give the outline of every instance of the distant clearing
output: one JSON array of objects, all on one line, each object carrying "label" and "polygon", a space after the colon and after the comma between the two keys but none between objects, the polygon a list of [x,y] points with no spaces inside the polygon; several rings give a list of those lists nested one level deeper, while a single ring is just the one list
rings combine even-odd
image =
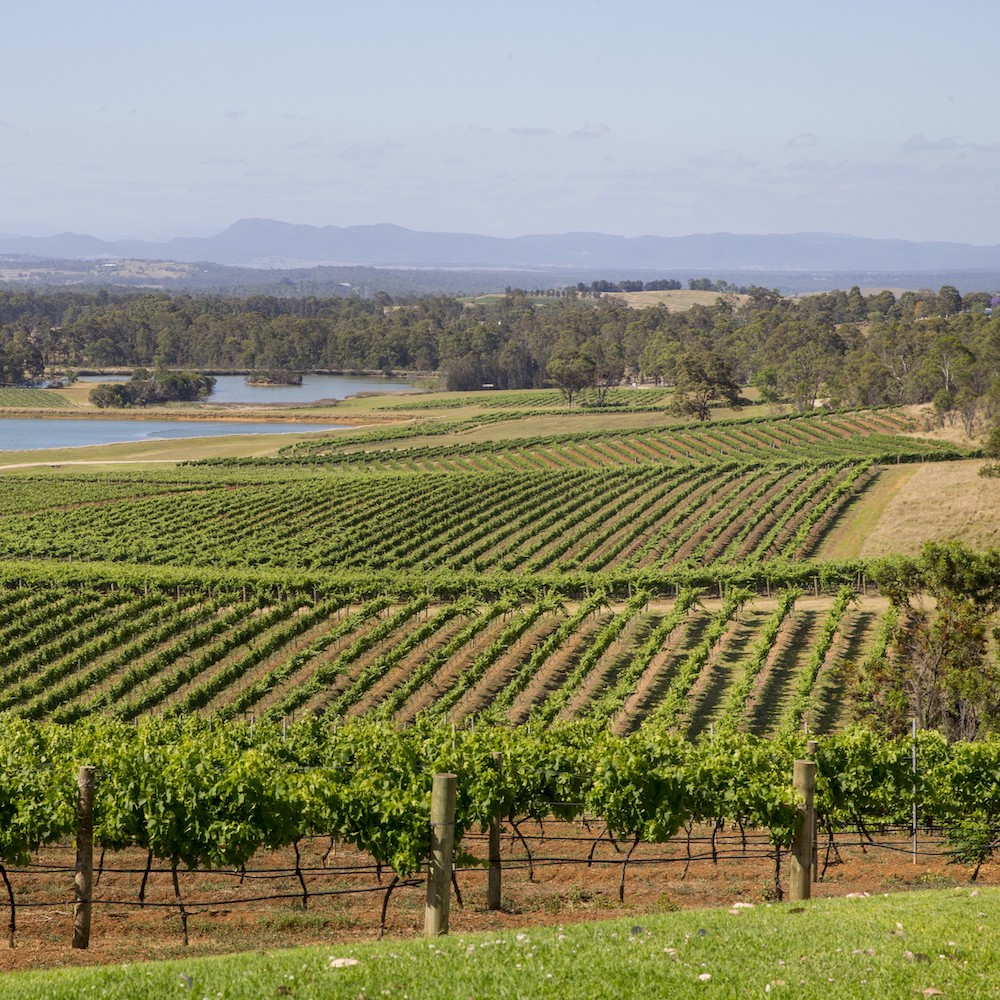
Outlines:
[{"label": "distant clearing", "polygon": [[[674,290],[632,292],[606,292],[600,297],[619,299],[631,308],[641,309],[663,304],[672,312],[683,312],[696,305],[711,307],[722,297],[741,305],[750,299],[745,295],[733,295],[716,292],[678,289]],[[461,299],[468,305],[478,305],[495,303],[503,300],[505,296],[501,294],[484,294]],[[558,303],[559,299],[548,296],[529,296],[530,302],[538,308]]]},{"label": "distant clearing", "polygon": [[617,292],[605,293],[603,297],[621,299],[631,308],[641,309],[663,304],[672,312],[686,311],[696,305],[711,307],[722,297],[740,306],[750,299],[745,295],[732,295],[715,292],[687,290],[673,290],[632,292]]}]

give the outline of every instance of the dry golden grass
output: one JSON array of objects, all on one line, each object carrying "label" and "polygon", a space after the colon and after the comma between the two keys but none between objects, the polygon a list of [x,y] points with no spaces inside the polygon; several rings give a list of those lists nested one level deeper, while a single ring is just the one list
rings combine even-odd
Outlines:
[{"label": "dry golden grass", "polygon": [[749,299],[744,295],[725,295],[721,293],[681,289],[677,290],[607,293],[601,297],[621,299],[631,308],[639,309],[651,307],[662,303],[672,312],[686,311],[695,305],[713,307],[720,298],[725,298],[739,306]]},{"label": "dry golden grass", "polygon": [[914,422],[914,430],[903,435],[952,443],[964,448],[975,447],[985,432],[980,428],[970,437],[965,431],[963,423],[958,418],[951,422],[945,422],[943,426],[937,426],[933,416],[932,408],[927,405],[911,405],[899,408],[899,412],[908,417]]},{"label": "dry golden grass", "polygon": [[977,461],[936,462],[887,468],[830,534],[817,554],[820,559],[873,558],[893,554],[916,555],[925,542],[957,540],[973,548],[1000,547],[1000,480],[983,478],[977,474],[983,462]]}]

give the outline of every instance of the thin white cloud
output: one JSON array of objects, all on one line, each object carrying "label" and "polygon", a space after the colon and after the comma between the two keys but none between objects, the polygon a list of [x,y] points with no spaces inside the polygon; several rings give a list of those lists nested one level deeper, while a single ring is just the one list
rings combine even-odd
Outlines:
[{"label": "thin white cloud", "polygon": [[311,137],[289,144],[287,148],[294,151],[314,149],[323,145],[324,140],[318,137]]},{"label": "thin white cloud", "polygon": [[223,117],[230,121],[236,121],[243,118],[246,114],[242,111],[236,110],[229,110],[224,113]]},{"label": "thin white cloud", "polygon": [[357,162],[373,162],[384,158],[395,150],[402,148],[400,144],[387,140],[375,140],[356,143],[346,147],[339,154],[341,158]]},{"label": "thin white cloud", "polygon": [[740,152],[732,150],[718,150],[710,153],[692,157],[690,161],[693,165],[699,168],[720,168],[730,170],[743,170],[756,165],[756,161],[750,159]]},{"label": "thin white cloud", "polygon": [[542,127],[511,127],[508,131],[515,134],[527,137],[536,137],[549,135],[553,135],[553,129]]},{"label": "thin white cloud", "polygon": [[810,148],[820,145],[819,138],[816,134],[810,133],[801,133],[790,138],[786,143],[786,148]]},{"label": "thin white cloud", "polygon": [[585,139],[592,139],[601,138],[610,133],[611,129],[607,125],[601,124],[587,124],[582,126],[570,134],[572,138]]},{"label": "thin white cloud", "polygon": [[957,137],[945,137],[935,140],[928,140],[924,133],[917,133],[910,136],[902,145],[902,149],[906,152],[919,152],[949,150],[960,148],[967,145]]},{"label": "thin white cloud", "polygon": [[903,152],[915,153],[957,150],[963,153],[967,152],[991,154],[1000,153],[1000,143],[975,143],[956,136],[943,137],[936,140],[928,140],[923,133],[917,133],[909,137],[902,145]]}]

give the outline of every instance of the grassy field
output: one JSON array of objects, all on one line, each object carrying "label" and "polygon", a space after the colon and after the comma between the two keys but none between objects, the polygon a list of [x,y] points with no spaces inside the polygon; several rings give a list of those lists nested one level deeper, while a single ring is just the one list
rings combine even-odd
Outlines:
[{"label": "grassy field", "polygon": [[388,996],[431,998],[478,997],[572,997],[602,998],[787,996],[805,1000],[844,1000],[861,996],[990,997],[997,993],[996,969],[1000,963],[1000,890],[965,888],[865,898],[661,914],[630,919],[507,930],[428,940],[339,945],[214,958],[8,974],[0,981],[0,996],[25,1000],[88,996],[108,998],[185,995],[234,998],[282,996],[345,998]]},{"label": "grassy field", "polygon": [[925,542],[956,540],[974,548],[1000,547],[1000,480],[980,477],[981,460],[890,467],[882,472],[871,489],[841,520],[816,553],[820,559],[876,558],[893,554],[916,555]]},{"label": "grassy field", "polygon": [[631,292],[616,292],[604,293],[604,297],[619,299],[625,302],[630,308],[641,309],[663,304],[672,312],[686,311],[696,305],[711,307],[721,298],[731,301],[737,306],[749,301],[746,295],[724,295],[717,292],[712,292],[683,289],[671,290]]}]

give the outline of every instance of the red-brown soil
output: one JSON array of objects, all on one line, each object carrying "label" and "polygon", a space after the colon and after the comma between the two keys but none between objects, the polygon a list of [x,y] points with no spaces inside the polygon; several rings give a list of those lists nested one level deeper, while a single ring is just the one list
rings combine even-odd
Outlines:
[{"label": "red-brown soil", "polygon": [[[242,880],[238,871],[182,874],[181,887],[189,912],[190,945],[185,947],[168,870],[151,874],[143,909],[137,899],[146,855],[132,850],[105,858],[106,869],[96,887],[91,945],[87,951],[72,950],[72,847],[47,849],[28,869],[9,869],[18,902],[16,948],[0,947],[0,970],[7,970],[197,956],[375,938],[390,873],[383,873],[380,885],[370,859],[341,844],[322,862],[330,842],[320,839],[303,845],[302,863],[310,898],[304,910],[291,851],[262,855]],[[502,911],[487,911],[485,868],[462,869],[456,877],[465,905],[452,904],[451,933],[458,933],[629,916],[641,921],[643,915],[672,910],[747,902],[759,905],[776,900],[775,867],[764,836],[751,834],[745,854],[737,831],[718,838],[718,863],[711,861],[710,830],[696,830],[689,864],[684,837],[665,845],[639,845],[625,871],[624,902],[618,901],[623,860],[629,845],[600,839],[590,866],[586,860],[603,827],[549,821],[541,829],[535,823],[521,823],[535,862],[530,876],[525,851],[508,824],[504,826]],[[970,870],[948,863],[941,841],[921,833],[917,863],[912,860],[906,832],[884,836],[888,847],[861,848],[856,834],[839,838],[840,862],[831,864],[812,890],[815,898],[853,893],[880,893],[968,883]],[[420,877],[393,890],[387,913],[386,935],[393,937],[419,937],[423,927],[424,886]],[[1000,884],[1000,864],[985,865],[978,878],[981,884]],[[485,838],[469,835],[462,846],[479,857],[486,853]],[[788,857],[783,858],[780,884],[787,893]],[[6,898],[0,895],[0,925],[8,921]],[[821,837],[818,862],[825,861],[826,843]],[[278,899],[249,901],[262,896],[286,896]]]}]

